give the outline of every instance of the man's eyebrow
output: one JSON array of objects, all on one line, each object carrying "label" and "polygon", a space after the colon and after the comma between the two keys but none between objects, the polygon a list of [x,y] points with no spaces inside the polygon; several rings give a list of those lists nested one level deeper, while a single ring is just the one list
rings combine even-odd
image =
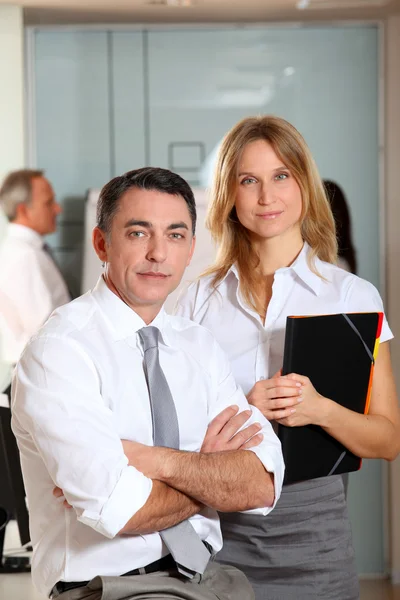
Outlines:
[{"label": "man's eyebrow", "polygon": [[[134,226],[144,227],[150,229],[154,226],[151,222],[142,220],[135,219],[131,219],[125,223],[125,228],[128,228]],[[182,221],[183,222],[170,223],[172,224],[168,225],[167,230],[184,229],[188,230],[189,228],[187,224],[186,223]]]},{"label": "man's eyebrow", "polygon": [[186,223],[182,221],[182,222],[173,223],[168,226],[167,230],[171,230],[180,229],[182,228],[187,230],[189,229]]},{"label": "man's eyebrow", "polygon": [[150,228],[152,227],[152,223],[148,221],[139,220],[135,219],[131,219],[125,223],[125,228],[131,227],[134,226],[139,226],[143,227]]}]

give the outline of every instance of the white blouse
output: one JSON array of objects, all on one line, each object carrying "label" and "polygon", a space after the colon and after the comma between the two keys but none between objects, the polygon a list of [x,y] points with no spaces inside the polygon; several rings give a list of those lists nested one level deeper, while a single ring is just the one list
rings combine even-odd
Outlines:
[{"label": "white blouse", "polygon": [[[291,266],[277,270],[274,278],[272,298],[269,304],[264,325],[259,315],[246,304],[239,290],[238,272],[235,266],[231,268],[216,290],[211,286],[212,276],[203,278],[193,283],[180,296],[175,310],[176,314],[187,317],[209,329],[230,358],[233,372],[238,383],[246,394],[250,391],[256,381],[272,377],[282,366],[286,321],[287,316],[330,314],[342,312],[366,312],[383,311],[383,304],[379,293],[372,284],[334,265],[315,259],[315,265],[322,278],[311,271],[307,262],[307,255],[310,249],[306,242],[299,256]],[[384,342],[390,340],[393,336],[385,316],[380,341]]]}]

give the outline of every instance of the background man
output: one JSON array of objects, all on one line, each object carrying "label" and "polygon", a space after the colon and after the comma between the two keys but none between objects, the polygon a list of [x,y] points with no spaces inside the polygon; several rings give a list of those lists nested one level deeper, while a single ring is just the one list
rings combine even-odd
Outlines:
[{"label": "background man", "polygon": [[46,246],[43,237],[56,231],[56,220],[62,209],[55,199],[53,188],[40,170],[26,170],[13,171],[6,177],[0,190],[0,206],[9,221],[5,239],[0,246],[0,327],[3,349],[3,359],[10,364],[15,364],[27,342],[45,321],[54,309],[70,301],[68,290],[61,274]]}]

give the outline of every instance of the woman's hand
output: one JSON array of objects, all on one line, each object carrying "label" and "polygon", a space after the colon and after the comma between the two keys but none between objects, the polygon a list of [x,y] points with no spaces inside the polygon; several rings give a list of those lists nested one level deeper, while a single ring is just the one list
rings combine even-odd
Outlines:
[{"label": "woman's hand", "polygon": [[267,419],[290,427],[311,424],[321,424],[325,413],[328,407],[328,400],[320,395],[315,389],[308,377],[295,374],[290,374],[282,377],[280,371],[270,379],[257,382],[250,392],[247,398],[249,403],[259,408]]},{"label": "woman's hand", "polygon": [[252,388],[247,397],[248,402],[258,408],[269,421],[284,419],[289,417],[295,413],[299,404],[302,400],[302,386],[301,382],[291,379],[287,376],[281,376],[281,371],[279,371],[270,379],[258,381]]},{"label": "woman's hand", "polygon": [[301,395],[298,399],[298,405],[295,411],[290,415],[286,417],[277,419],[278,423],[291,427],[301,426],[310,424],[319,425],[323,425],[330,406],[333,402],[319,394],[308,377],[296,374],[288,374],[287,380],[301,384]]}]

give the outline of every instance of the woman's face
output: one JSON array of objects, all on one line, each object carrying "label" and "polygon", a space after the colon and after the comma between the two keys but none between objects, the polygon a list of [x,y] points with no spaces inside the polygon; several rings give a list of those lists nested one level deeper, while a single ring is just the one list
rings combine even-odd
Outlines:
[{"label": "woman's face", "polygon": [[262,139],[247,144],[238,163],[237,175],[236,200],[235,205],[238,219],[243,226],[259,238],[269,238],[295,235],[300,236],[300,220],[302,209],[302,202],[301,191],[297,182],[289,170],[276,155],[271,145]]}]

